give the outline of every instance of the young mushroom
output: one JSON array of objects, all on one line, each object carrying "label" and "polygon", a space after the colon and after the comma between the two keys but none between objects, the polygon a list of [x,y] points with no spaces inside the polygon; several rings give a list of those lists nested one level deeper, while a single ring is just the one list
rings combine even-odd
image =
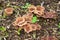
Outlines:
[{"label": "young mushroom", "polygon": [[27,23],[28,24],[24,25],[24,28],[25,32],[29,33],[33,31],[40,30],[41,28],[41,26],[37,24]]},{"label": "young mushroom", "polygon": [[28,13],[22,16],[24,17],[26,21],[31,23],[32,17],[33,19],[33,14],[32,13]]},{"label": "young mushroom", "polygon": [[42,6],[36,6],[36,10],[33,12],[39,16],[42,16],[44,13],[45,8]]},{"label": "young mushroom", "polygon": [[41,40],[59,40],[54,36],[47,36],[49,35],[46,36],[41,38]]},{"label": "young mushroom", "polygon": [[35,6],[33,5],[28,7],[28,12],[33,13],[39,16],[39,17],[43,15],[44,13],[45,8],[42,6]]},{"label": "young mushroom", "polygon": [[10,7],[6,8],[5,8],[4,12],[5,12],[7,16],[13,14],[14,9]]},{"label": "young mushroom", "polygon": [[44,12],[46,13],[41,17],[46,18],[56,18],[57,16],[56,12],[52,11],[48,12]]},{"label": "young mushroom", "polygon": [[31,13],[35,11],[33,10],[36,10],[36,7],[33,5],[32,5],[28,7],[28,11]]},{"label": "young mushroom", "polygon": [[30,33],[32,30],[32,28],[30,24],[28,22],[27,25],[24,25],[24,30],[25,32]]},{"label": "young mushroom", "polygon": [[25,19],[21,17],[17,17],[15,21],[13,23],[14,26],[22,26],[26,24],[28,22],[25,22]]},{"label": "young mushroom", "polygon": [[38,30],[42,29],[41,28],[41,25],[40,25],[36,23],[35,24],[31,24],[32,28],[33,31]]}]

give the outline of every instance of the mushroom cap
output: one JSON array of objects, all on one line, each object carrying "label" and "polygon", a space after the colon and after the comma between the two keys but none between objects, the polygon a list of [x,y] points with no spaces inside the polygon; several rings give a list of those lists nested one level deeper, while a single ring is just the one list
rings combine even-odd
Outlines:
[{"label": "mushroom cap", "polygon": [[15,21],[13,23],[14,26],[20,26],[21,23],[25,22],[25,19],[21,17],[17,17]]},{"label": "mushroom cap", "polygon": [[33,10],[36,10],[36,7],[33,5],[32,5],[28,7],[28,11],[31,13],[35,11]]},{"label": "mushroom cap", "polygon": [[13,14],[14,9],[10,7],[8,8],[7,8],[4,10],[7,15],[9,15]]},{"label": "mushroom cap", "polygon": [[33,12],[39,16],[42,16],[44,13],[45,8],[42,6],[36,6],[36,10]]},{"label": "mushroom cap", "polygon": [[56,18],[57,16],[57,14],[53,11],[49,11],[51,12],[45,12],[45,14],[41,17],[46,18]]},{"label": "mushroom cap", "polygon": [[41,26],[37,24],[27,23],[28,24],[24,25],[24,31],[28,33],[32,32],[33,31],[40,30],[41,28]]},{"label": "mushroom cap", "polygon": [[29,23],[26,25],[24,25],[24,31],[28,33],[32,31],[32,28],[30,24]]}]

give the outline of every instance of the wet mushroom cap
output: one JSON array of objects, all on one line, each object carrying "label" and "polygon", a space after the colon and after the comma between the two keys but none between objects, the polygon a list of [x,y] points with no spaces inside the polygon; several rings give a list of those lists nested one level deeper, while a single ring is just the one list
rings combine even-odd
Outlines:
[{"label": "wet mushroom cap", "polygon": [[13,23],[14,26],[18,26],[16,25],[20,26],[17,24],[20,24],[26,21],[25,20],[25,19],[21,17],[17,17],[15,21]]},{"label": "wet mushroom cap", "polygon": [[32,5],[28,7],[28,11],[32,13],[33,12],[35,12],[33,11],[37,8],[33,5]]},{"label": "wet mushroom cap", "polygon": [[44,13],[43,18],[56,18],[57,16],[58,15],[54,12],[52,11],[50,12],[45,12],[45,15]]},{"label": "wet mushroom cap", "polygon": [[4,10],[7,15],[9,15],[13,14],[14,9],[12,8],[7,8]]},{"label": "wet mushroom cap", "polygon": [[30,24],[28,22],[28,24],[24,26],[24,31],[28,33],[32,31],[32,28]]},{"label": "wet mushroom cap", "polygon": [[31,22],[32,18],[33,18],[33,14],[31,13],[26,13],[28,14],[24,15],[23,16],[27,22]]},{"label": "wet mushroom cap", "polygon": [[26,23],[28,24],[24,25],[24,31],[28,33],[32,32],[33,31],[40,30],[41,28],[41,26],[37,24]]},{"label": "wet mushroom cap", "polygon": [[41,6],[36,6],[36,11],[35,9],[34,13],[40,16],[42,16],[44,13],[45,8]]}]

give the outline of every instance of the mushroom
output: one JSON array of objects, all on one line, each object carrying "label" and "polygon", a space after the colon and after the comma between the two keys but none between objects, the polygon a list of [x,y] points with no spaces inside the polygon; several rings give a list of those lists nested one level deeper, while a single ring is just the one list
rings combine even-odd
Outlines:
[{"label": "mushroom", "polygon": [[33,31],[40,30],[41,28],[41,26],[37,24],[27,23],[28,24],[24,25],[24,28],[25,32],[29,33]]},{"label": "mushroom", "polygon": [[22,17],[17,17],[15,21],[13,23],[14,26],[22,26],[26,24],[27,22],[24,21],[26,20]]},{"label": "mushroom", "polygon": [[42,6],[35,6],[33,5],[28,7],[28,12],[33,13],[39,16],[39,17],[43,15],[44,13],[45,8]]},{"label": "mushroom", "polygon": [[46,13],[41,17],[46,18],[56,18],[57,16],[56,12],[52,11],[48,12],[44,12]]},{"label": "mushroom", "polygon": [[35,23],[36,24],[31,24],[32,28],[33,31],[38,30],[42,29],[41,28],[41,26],[39,24]]},{"label": "mushroom", "polygon": [[44,36],[40,39],[43,40],[58,40],[55,36],[51,36],[47,35],[48,36]]},{"label": "mushroom", "polygon": [[33,10],[36,10],[36,7],[33,5],[32,5],[28,7],[28,11],[31,13],[35,11]]},{"label": "mushroom", "polygon": [[28,13],[22,16],[24,17],[26,21],[31,23],[32,17],[33,19],[33,14],[32,13]]},{"label": "mushroom", "polygon": [[30,24],[28,22],[28,24],[24,26],[24,31],[28,33],[32,31],[32,28]]},{"label": "mushroom", "polygon": [[10,7],[8,8],[7,8],[3,11],[7,14],[5,15],[9,15],[13,14],[14,9]]},{"label": "mushroom", "polygon": [[36,10],[33,12],[39,16],[42,16],[44,13],[45,8],[42,6],[36,6]]}]

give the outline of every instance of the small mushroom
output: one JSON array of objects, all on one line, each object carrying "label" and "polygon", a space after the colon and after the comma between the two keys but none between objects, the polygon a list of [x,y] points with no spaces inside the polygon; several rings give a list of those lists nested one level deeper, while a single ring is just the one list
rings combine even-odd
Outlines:
[{"label": "small mushroom", "polygon": [[35,23],[36,24],[31,24],[32,28],[33,31],[38,30],[42,29],[41,28],[41,26],[39,24]]},{"label": "small mushroom", "polygon": [[[15,21],[13,23],[14,26],[20,26],[20,23],[21,24],[25,22],[25,19],[21,17],[17,17]],[[24,25],[21,25],[21,27],[22,26]]]},{"label": "small mushroom", "polygon": [[3,11],[7,14],[5,15],[9,15],[13,14],[14,9],[10,7],[8,8],[7,8]]},{"label": "small mushroom", "polygon": [[28,24],[24,26],[24,31],[28,33],[32,31],[32,28],[30,24],[28,22]]},{"label": "small mushroom", "polygon": [[37,15],[38,15],[38,17],[42,16],[44,13],[45,8],[42,6],[37,6],[31,5],[33,6],[28,7],[28,12],[33,13]]},{"label": "small mushroom", "polygon": [[39,16],[42,16],[44,13],[45,8],[42,6],[36,6],[36,10],[33,12]]},{"label": "small mushroom", "polygon": [[33,31],[40,30],[41,28],[41,26],[37,24],[27,23],[28,24],[24,25],[24,28],[25,32],[29,33]]},{"label": "small mushroom", "polygon": [[44,38],[44,36],[40,39],[42,40],[59,40],[54,36],[47,36],[49,35],[45,36]]},{"label": "small mushroom", "polygon": [[32,5],[28,7],[28,11],[31,13],[35,11],[33,10],[36,10],[36,7],[33,5]]},{"label": "small mushroom", "polygon": [[31,23],[32,17],[33,19],[33,14],[32,13],[28,13],[25,15],[22,16],[24,17],[26,21]]},{"label": "small mushroom", "polygon": [[56,18],[57,16],[56,12],[52,11],[48,12],[44,12],[46,13],[41,17],[46,18]]}]

